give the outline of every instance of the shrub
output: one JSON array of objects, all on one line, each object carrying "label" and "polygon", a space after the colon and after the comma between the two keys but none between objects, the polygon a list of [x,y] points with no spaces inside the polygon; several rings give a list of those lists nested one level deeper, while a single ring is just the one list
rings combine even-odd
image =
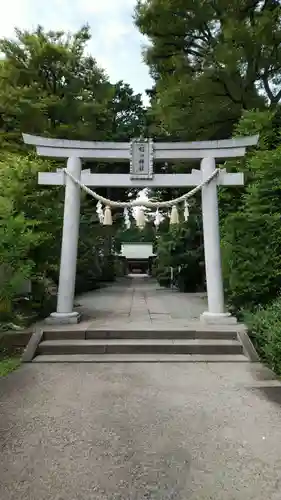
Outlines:
[{"label": "shrub", "polygon": [[222,236],[223,266],[226,289],[230,305],[237,309],[241,308],[248,308],[260,304],[265,305],[275,298],[281,287],[281,189],[280,185],[281,167],[281,147],[271,151],[260,151],[251,157],[248,163],[248,168],[253,174],[255,180],[247,188],[240,205],[240,210],[228,215],[223,222]]},{"label": "shrub", "polygon": [[12,212],[4,218],[0,218],[0,277],[0,321],[9,321],[14,315],[14,301],[17,296],[24,281],[31,278],[35,264],[29,257],[31,249],[43,238],[43,234],[33,232],[34,223],[27,221],[22,214],[16,215]]},{"label": "shrub", "polygon": [[261,304],[265,304],[273,300],[281,287],[281,256],[280,252],[281,244],[281,231],[280,216],[276,214],[272,215],[258,215],[243,213],[238,213],[227,218],[227,229],[222,240],[222,261],[226,292],[229,304],[236,310],[242,308],[249,308]]},{"label": "shrub", "polygon": [[260,356],[277,374],[281,375],[281,297],[278,297],[274,302],[263,308],[259,308],[254,312],[244,311],[243,318],[249,329],[249,332],[253,342]]},{"label": "shrub", "polygon": [[30,300],[30,317],[35,320],[37,317],[44,318],[48,316],[56,310],[57,296],[57,287],[54,282],[50,278],[39,276],[32,280],[32,288]]}]

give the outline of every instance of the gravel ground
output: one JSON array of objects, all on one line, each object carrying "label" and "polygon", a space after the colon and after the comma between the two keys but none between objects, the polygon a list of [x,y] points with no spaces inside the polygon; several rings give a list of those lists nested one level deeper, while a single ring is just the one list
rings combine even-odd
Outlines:
[{"label": "gravel ground", "polygon": [[0,498],[4,500],[174,500],[281,500],[281,420],[280,416],[281,386],[267,369],[258,364],[245,363],[213,364],[156,364],[94,364],[26,365],[0,380],[1,455],[0,460]]}]

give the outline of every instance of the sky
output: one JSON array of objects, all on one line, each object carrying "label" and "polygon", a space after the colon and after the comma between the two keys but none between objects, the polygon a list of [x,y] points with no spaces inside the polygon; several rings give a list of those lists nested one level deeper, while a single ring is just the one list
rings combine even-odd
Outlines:
[{"label": "sky", "polygon": [[0,18],[0,37],[14,37],[14,27],[22,29],[36,28],[38,23],[46,29],[71,31],[75,31],[85,24],[89,24],[92,34],[92,39],[88,46],[88,52],[92,54],[99,64],[107,73],[112,83],[122,80],[130,84],[136,93],[142,93],[146,105],[145,89],[150,88],[152,83],[147,66],[142,62],[142,50],[146,41],[134,26],[132,17],[137,0],[0,0],[1,13]]}]

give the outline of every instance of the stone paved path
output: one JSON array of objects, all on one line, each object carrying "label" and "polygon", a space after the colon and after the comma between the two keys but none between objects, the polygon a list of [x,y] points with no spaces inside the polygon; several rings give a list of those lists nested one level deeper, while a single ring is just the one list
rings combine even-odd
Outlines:
[{"label": "stone paved path", "polygon": [[161,327],[161,325],[174,328],[184,326],[192,320],[198,320],[201,314],[207,307],[206,298],[205,294],[182,294],[174,290],[160,288],[152,278],[138,277],[126,278],[112,285],[97,291],[87,293],[77,298],[77,302],[88,319],[89,326],[94,327],[109,327],[113,326],[118,327],[135,327],[139,328],[153,326]]},{"label": "stone paved path", "polygon": [[258,364],[128,364],[26,365],[0,381],[0,444],[0,498],[4,500],[254,500],[280,500],[281,488],[281,386],[270,373]]}]

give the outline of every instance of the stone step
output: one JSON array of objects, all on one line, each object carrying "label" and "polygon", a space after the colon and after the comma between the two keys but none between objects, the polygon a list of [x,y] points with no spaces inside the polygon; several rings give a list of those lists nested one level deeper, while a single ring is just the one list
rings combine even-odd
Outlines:
[{"label": "stone step", "polygon": [[236,340],[192,339],[165,339],[94,339],[82,340],[78,339],[56,340],[47,340],[43,341],[39,344],[37,352],[41,354],[55,354],[59,355],[84,354],[145,354],[149,353],[156,354],[199,354],[204,355],[209,354],[213,355],[233,354],[231,355],[243,354],[243,349],[241,344]]},{"label": "stone step", "polygon": [[32,362],[39,363],[192,363],[196,362],[209,363],[226,363],[249,362],[249,359],[243,355],[188,355],[174,354],[170,355],[164,354],[107,354],[100,355],[88,354],[73,354],[71,355],[39,355],[34,358]]},{"label": "stone step", "polygon": [[44,340],[83,339],[165,339],[205,339],[228,340],[237,340],[237,334],[235,330],[223,331],[204,329],[206,330],[198,330],[185,328],[177,329],[158,329],[154,327],[150,329],[142,329],[140,330],[131,328],[113,330],[107,329],[90,329],[85,331],[81,330],[44,330]]}]

